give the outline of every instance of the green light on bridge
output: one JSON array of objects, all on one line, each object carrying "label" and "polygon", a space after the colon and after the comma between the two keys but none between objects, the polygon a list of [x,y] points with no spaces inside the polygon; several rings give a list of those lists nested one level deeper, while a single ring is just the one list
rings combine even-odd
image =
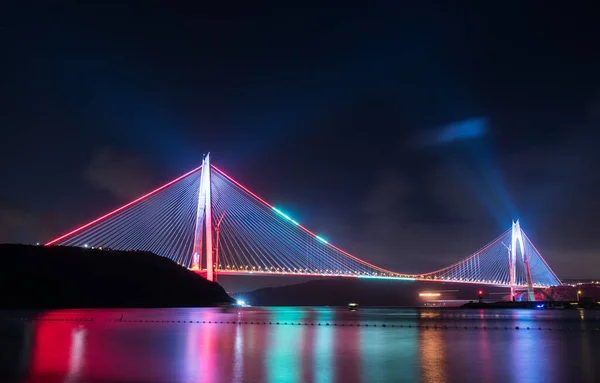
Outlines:
[{"label": "green light on bridge", "polygon": [[299,225],[298,222],[297,222],[287,215],[280,210],[274,207],[272,207],[273,210],[280,215],[288,220],[292,223],[296,225]]},{"label": "green light on bridge", "polygon": [[367,279],[379,279],[396,280],[400,280],[413,281],[417,280],[415,278],[405,277],[393,277],[377,276],[359,275],[358,278]]}]

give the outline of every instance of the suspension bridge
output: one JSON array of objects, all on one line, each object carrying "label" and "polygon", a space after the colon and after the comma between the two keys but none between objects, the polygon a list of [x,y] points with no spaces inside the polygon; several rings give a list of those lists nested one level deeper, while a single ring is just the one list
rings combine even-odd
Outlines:
[{"label": "suspension bridge", "polygon": [[518,220],[502,235],[469,256],[445,268],[421,274],[408,274],[391,271],[374,265],[343,250],[308,229],[248,189],[210,162],[210,156],[206,155],[201,166],[188,172],[160,187],[45,244],[49,246],[53,245],[149,251],[172,260],[214,281],[218,275],[291,275],[358,278],[376,278],[481,284],[510,288],[513,298],[519,290],[527,292],[529,300],[534,300],[533,289],[558,285],[562,283],[521,228]]}]

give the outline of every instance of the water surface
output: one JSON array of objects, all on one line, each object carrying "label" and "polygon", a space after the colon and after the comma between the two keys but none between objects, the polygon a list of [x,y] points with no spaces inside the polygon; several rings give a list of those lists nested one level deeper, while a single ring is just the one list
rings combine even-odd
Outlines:
[{"label": "water surface", "polygon": [[60,310],[40,314],[20,311],[0,311],[0,381],[31,382],[356,382],[600,382],[600,350],[599,313],[594,311],[382,309],[362,309],[356,312],[332,308],[287,308],[197,309]]}]

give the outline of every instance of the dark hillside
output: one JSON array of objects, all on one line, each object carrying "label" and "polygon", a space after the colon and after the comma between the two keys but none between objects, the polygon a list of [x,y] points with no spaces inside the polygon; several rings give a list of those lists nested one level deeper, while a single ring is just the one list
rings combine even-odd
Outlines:
[{"label": "dark hillside", "polygon": [[231,299],[220,285],[209,281],[167,259],[151,253],[98,250],[54,246],[50,247],[0,244],[0,308],[82,308],[105,307],[178,307],[209,306],[232,303]]}]

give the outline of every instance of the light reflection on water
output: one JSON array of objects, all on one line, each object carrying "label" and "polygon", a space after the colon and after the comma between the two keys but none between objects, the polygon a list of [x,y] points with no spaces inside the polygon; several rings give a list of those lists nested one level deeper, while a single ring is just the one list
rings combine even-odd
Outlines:
[{"label": "light reflection on water", "polygon": [[[0,312],[0,381],[115,382],[351,382],[355,381],[432,382],[562,382],[566,381],[589,382],[600,380],[600,338],[598,313],[573,311],[364,309],[357,312],[327,308],[245,308],[241,309],[72,310],[53,311],[38,315],[38,320],[14,320],[9,318],[34,317],[34,313]],[[76,321],[91,317],[93,321]]]}]

